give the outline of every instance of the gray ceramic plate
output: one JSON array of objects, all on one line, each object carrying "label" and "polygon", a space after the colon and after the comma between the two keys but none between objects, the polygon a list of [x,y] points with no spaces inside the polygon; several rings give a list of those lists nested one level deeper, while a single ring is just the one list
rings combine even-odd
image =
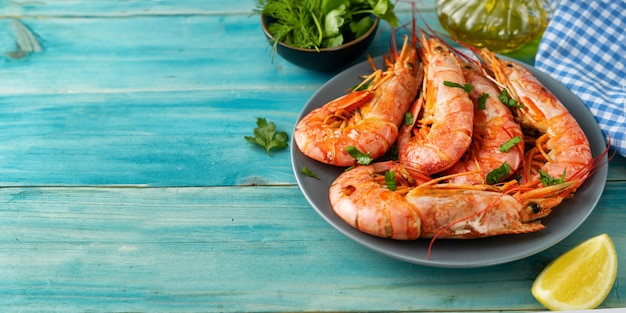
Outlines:
[{"label": "gray ceramic plate", "polygon": [[[439,267],[460,268],[480,267],[505,263],[521,259],[538,253],[556,244],[568,236],[582,224],[597,204],[605,186],[609,167],[604,166],[584,183],[576,193],[574,199],[566,200],[541,222],[547,227],[539,232],[521,235],[510,235],[468,240],[449,240],[439,239],[434,243],[430,258],[426,258],[430,239],[420,239],[413,241],[400,241],[375,237],[358,231],[346,223],[332,210],[328,197],[329,186],[344,169],[319,163],[303,155],[292,140],[291,147],[292,166],[298,183],[304,195],[316,211],[330,224],[346,236],[368,248],[391,257],[416,264]],[[571,113],[577,120],[590,141],[593,155],[598,156],[604,152],[606,143],[602,133],[593,116],[581,100],[564,86],[544,73],[532,67],[526,67],[567,106]],[[342,72],[330,80],[317,91],[304,107],[298,119],[299,120],[310,111],[343,94],[350,88],[360,82],[359,76],[372,73],[369,62],[362,62]],[[305,166],[316,174],[319,180],[304,175],[299,171]],[[382,60],[379,56],[375,60],[379,66]]]}]

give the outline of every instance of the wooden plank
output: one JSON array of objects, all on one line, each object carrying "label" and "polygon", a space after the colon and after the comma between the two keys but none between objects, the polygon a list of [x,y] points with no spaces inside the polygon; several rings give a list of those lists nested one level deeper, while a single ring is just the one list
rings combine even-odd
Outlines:
[{"label": "wooden plank", "polygon": [[[474,311],[542,309],[530,293],[530,286],[537,273],[551,260],[582,240],[603,232],[611,234],[618,251],[626,249],[621,222],[626,211],[622,199],[624,184],[609,183],[597,208],[579,230],[558,245],[538,255],[504,265],[469,270],[430,268],[397,261],[369,250],[349,240],[323,221],[307,204],[297,187],[181,188],[0,188],[0,265],[0,305],[6,311],[167,311],[188,312],[201,310],[206,312],[245,311],[265,312],[278,311],[346,310],[355,311],[383,310],[387,311],[452,310]],[[620,297],[625,287],[617,283],[603,306],[612,307],[625,305]],[[618,273],[618,283],[626,274],[622,267]],[[619,255],[621,267],[625,266],[624,256]]]},{"label": "wooden plank", "polygon": [[3,16],[37,16],[44,17],[61,16],[70,18],[87,16],[96,17],[106,16],[111,17],[124,17],[142,15],[197,15],[208,14],[223,15],[248,13],[254,5],[254,1],[196,0],[127,0],[123,1],[111,0],[40,0],[34,1],[22,0],[2,0],[0,3],[3,8]]},{"label": "wooden plank", "polygon": [[4,97],[0,99],[0,168],[2,185],[108,185],[147,184],[155,186],[195,186],[273,184],[295,184],[288,149],[273,151],[270,158],[262,148],[245,141],[244,136],[252,136],[258,116],[276,123],[278,131],[286,131],[290,136],[300,107],[311,92],[297,89],[281,91],[281,98],[276,97],[276,92],[257,91],[237,92],[184,92],[116,94],[93,94]]},{"label": "wooden plank", "polygon": [[[126,0],[122,1],[116,0],[38,0],[34,1],[22,0],[0,0],[0,5],[3,9],[2,16],[19,17],[27,16],[50,17],[54,16],[73,17],[125,17],[141,15],[234,15],[249,14],[256,6],[257,1],[253,0],[245,1],[215,0]],[[415,5],[422,11],[427,12],[434,10],[435,0],[430,0],[416,1]],[[407,11],[411,9],[411,3],[402,1],[396,5],[396,11]]]}]

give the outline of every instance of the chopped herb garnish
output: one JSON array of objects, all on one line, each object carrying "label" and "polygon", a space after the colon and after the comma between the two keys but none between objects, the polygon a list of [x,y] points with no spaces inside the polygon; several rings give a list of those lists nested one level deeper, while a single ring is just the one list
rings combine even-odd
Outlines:
[{"label": "chopped herb garnish", "polygon": [[499,147],[499,151],[503,152],[507,152],[518,143],[522,142],[522,138],[519,135],[512,138],[503,144]]},{"label": "chopped herb garnish", "polygon": [[413,124],[413,117],[411,113],[410,112],[406,112],[404,115],[404,125],[409,126]]},{"label": "chopped herb garnish", "polygon": [[539,170],[540,178],[539,176],[540,181],[545,187],[549,186],[564,183],[565,181],[566,175],[566,171],[564,170],[562,175],[560,178],[552,177],[546,172],[542,170]]},{"label": "chopped herb garnish", "polygon": [[361,91],[366,90],[370,87],[371,83],[371,81],[369,81],[369,82],[358,85],[354,85],[351,89],[351,91]]},{"label": "chopped herb garnish", "polygon": [[472,91],[473,87],[470,83],[463,85],[453,82],[449,81],[445,81],[442,83],[446,86],[451,87],[460,88],[469,93],[470,92]]},{"label": "chopped herb garnish", "polygon": [[274,148],[277,149],[281,149],[287,147],[288,136],[286,132],[276,132],[276,126],[273,122],[267,123],[266,118],[258,118],[256,123],[258,127],[254,129],[254,137],[250,136],[243,136],[248,141],[257,144],[264,148],[269,156],[271,156],[270,150]]},{"label": "chopped herb garnish", "polygon": [[392,171],[386,171],[384,174],[386,185],[389,190],[394,191],[395,191],[397,187],[396,184],[395,171],[391,170]]},{"label": "chopped herb garnish", "polygon": [[516,100],[510,97],[508,93],[508,92],[507,88],[503,89],[499,96],[499,100],[504,104],[509,107],[514,108],[523,108],[525,107]]},{"label": "chopped herb garnish", "polygon": [[314,173],[305,166],[304,165],[300,172],[305,175],[319,180],[320,178]]},{"label": "chopped herb garnish", "polygon": [[373,158],[369,157],[370,153],[369,152],[365,154],[358,150],[356,147],[352,146],[348,146],[347,148],[346,146],[346,151],[353,157],[357,160],[357,164],[362,165],[367,165],[373,161]]},{"label": "chopped herb garnish", "polygon": [[502,179],[506,178],[509,174],[511,168],[510,167],[505,161],[501,166],[489,172],[486,177],[486,182],[491,185],[496,184],[502,181]]},{"label": "chopped herb garnish", "polygon": [[481,96],[479,97],[477,101],[478,103],[478,109],[480,110],[484,110],[486,107],[486,101],[489,96],[489,94],[483,92]]}]

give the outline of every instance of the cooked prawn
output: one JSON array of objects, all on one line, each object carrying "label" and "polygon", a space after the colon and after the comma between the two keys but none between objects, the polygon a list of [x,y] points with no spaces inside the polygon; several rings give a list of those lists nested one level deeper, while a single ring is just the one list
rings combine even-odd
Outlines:
[{"label": "cooked prawn", "polygon": [[[474,104],[474,120],[472,144],[462,159],[445,172],[446,175],[452,175],[448,182],[456,184],[487,184],[486,178],[489,173],[497,169],[506,169],[503,164],[508,164],[508,174],[502,173],[500,178],[505,179],[517,170],[522,163],[524,151],[523,136],[521,128],[515,121],[511,112],[498,98],[500,93],[496,86],[485,75],[476,63],[466,63],[463,67],[463,73],[468,83],[474,86],[469,95]],[[504,149],[503,145],[510,142],[519,136],[519,142],[508,149]]]},{"label": "cooked prawn", "polygon": [[[330,202],[334,211],[347,223],[358,230],[378,237],[402,240],[411,240],[419,238],[449,238],[466,239],[508,234],[528,233],[543,229],[544,225],[533,221],[542,216],[535,213],[535,202],[540,202],[571,187],[571,184],[564,184],[528,193],[507,194],[490,185],[459,187],[458,185],[425,183],[418,184],[405,166],[392,160],[356,167],[339,175],[329,189]],[[396,190],[389,189],[384,173],[390,173],[395,179]]]},{"label": "cooked prawn", "polygon": [[421,238],[461,239],[473,239],[508,234],[517,234],[533,232],[546,228],[545,226],[528,218],[527,211],[523,203],[513,196],[493,190],[469,189],[456,186],[449,188],[441,186],[415,187],[406,196],[406,201],[418,210],[421,217]]},{"label": "cooked prawn", "polygon": [[493,72],[498,82],[506,88],[511,97],[518,101],[522,105],[513,109],[515,115],[524,130],[530,130],[538,135],[525,137],[536,139],[531,149],[527,149],[525,157],[526,167],[522,176],[521,182],[539,185],[540,170],[552,177],[559,178],[564,177],[564,181],[578,180],[580,185],[588,176],[594,165],[589,141],[578,123],[568,110],[532,73],[516,62],[497,58],[493,53],[487,50],[482,50],[481,55]]},{"label": "cooked prawn", "polygon": [[398,134],[398,128],[404,119],[404,115],[416,97],[422,80],[423,74],[421,64],[418,60],[417,52],[413,43],[408,44],[408,37],[405,37],[403,48],[395,60],[387,60],[387,71],[378,70],[370,77],[372,81],[368,89],[363,91],[355,91],[332,101],[321,107],[313,110],[297,123],[294,133],[295,143],[302,153],[311,158],[324,163],[340,166],[351,166],[356,164],[356,160],[347,152],[346,147],[353,146],[363,153],[369,153],[370,157],[377,158],[382,157],[396,141]]},{"label": "cooked prawn", "polygon": [[[379,237],[403,240],[411,240],[421,237],[421,219],[419,213],[412,204],[406,201],[405,195],[409,188],[416,185],[411,174],[406,171],[402,165],[393,161],[386,162],[379,162],[364,166],[358,166],[341,174],[331,185],[329,192],[330,202],[334,211],[346,222],[361,231]],[[390,190],[385,183],[384,176],[385,172],[393,173],[398,189]]]},{"label": "cooked prawn", "polygon": [[421,38],[421,52],[425,75],[421,99],[417,101],[412,109],[413,123],[404,127],[401,131],[398,139],[399,161],[419,170],[428,175],[440,172],[449,168],[460,159],[471,143],[474,109],[468,95],[463,89],[444,85],[445,81],[463,86],[466,82],[463,75],[458,57],[447,48],[442,41],[436,38],[427,39],[422,31]]}]

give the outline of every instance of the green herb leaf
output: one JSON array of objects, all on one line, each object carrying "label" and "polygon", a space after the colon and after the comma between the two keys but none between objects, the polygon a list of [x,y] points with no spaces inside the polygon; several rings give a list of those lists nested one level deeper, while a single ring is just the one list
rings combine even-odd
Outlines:
[{"label": "green herb leaf", "polygon": [[343,44],[344,42],[344,38],[342,34],[338,34],[337,36],[328,38],[325,39],[322,44],[322,47],[326,48],[330,48],[339,46]]},{"label": "green herb leaf", "polygon": [[518,143],[522,142],[522,137],[518,135],[512,138],[503,144],[499,147],[499,151],[503,152],[507,152]]},{"label": "green herb leaf", "polygon": [[[397,16],[393,12],[394,7],[394,3],[390,0],[367,0],[372,9],[372,13],[377,16],[388,22],[391,26],[396,27],[398,26],[398,20]],[[354,2],[359,2],[358,0]]]},{"label": "green herb leaf", "polygon": [[399,24],[398,19],[394,12],[392,10],[388,10],[385,14],[380,15],[376,15],[380,18],[388,22],[390,26],[395,27],[397,27]]},{"label": "green herb leaf", "polygon": [[362,165],[367,165],[373,161],[373,158],[369,157],[370,153],[365,154],[358,150],[356,147],[352,146],[348,146],[347,148],[346,146],[346,151],[353,157],[357,160],[357,164]]},{"label": "green herb leaf", "polygon": [[323,14],[327,14],[331,11],[343,5],[347,6],[351,5],[349,0],[324,0],[321,2],[322,12]]},{"label": "green herb leaf", "polygon": [[304,165],[300,172],[307,176],[314,178],[319,180],[320,178],[314,173],[305,166]]},{"label": "green herb leaf", "polygon": [[392,171],[386,171],[384,174],[386,185],[389,190],[394,191],[397,189],[396,182],[395,171],[391,170]]},{"label": "green herb leaf", "polygon": [[273,47],[275,51],[279,42],[296,47],[308,49],[318,49],[322,43],[323,37],[323,29],[321,24],[323,21],[323,15],[321,11],[321,2],[317,0],[258,0],[258,7],[257,11],[264,15],[273,19],[268,26],[268,30],[273,38]]},{"label": "green herb leaf", "polygon": [[368,82],[364,84],[356,85],[352,86],[351,91],[361,91],[366,90],[371,86],[372,82],[370,81],[368,81]]},{"label": "green herb leaf", "polygon": [[508,91],[505,87],[499,95],[499,100],[504,104],[509,107],[514,108],[524,108],[524,106],[514,99],[509,96]]},{"label": "green herb leaf", "polygon": [[542,170],[539,170],[540,177],[539,178],[541,183],[545,186],[549,186],[558,184],[566,182],[565,181],[566,176],[566,172],[565,170],[560,178],[552,177],[546,172]]},{"label": "green herb leaf", "polygon": [[411,112],[405,112],[404,117],[404,124],[405,126],[409,126],[413,124],[413,117]]},{"label": "green herb leaf", "polygon": [[469,93],[470,92],[472,91],[473,87],[470,83],[463,85],[453,82],[449,81],[445,81],[442,83],[446,86],[451,87],[460,88]]},{"label": "green herb leaf", "polygon": [[505,161],[501,166],[489,172],[486,177],[486,183],[491,185],[496,184],[500,182],[509,175],[510,169],[511,171],[510,165],[508,165]]},{"label": "green herb leaf", "polygon": [[273,122],[267,123],[266,118],[257,118],[257,123],[256,123],[258,127],[254,129],[254,137],[250,136],[244,136],[245,139],[250,142],[258,145],[264,148],[269,156],[271,156],[270,149],[281,149],[287,147],[287,143],[288,137],[286,132],[276,132],[276,126]]},{"label": "green herb leaf", "polygon": [[486,101],[489,96],[489,94],[483,92],[481,96],[479,97],[477,101],[478,105],[478,109],[480,110],[484,110],[486,107]]},{"label": "green herb leaf", "polygon": [[364,17],[358,21],[354,21],[350,23],[349,24],[351,31],[355,34],[355,38],[358,38],[364,35],[371,27],[374,21],[373,20],[370,16],[365,16],[367,17]]},{"label": "green herb leaf", "polygon": [[339,7],[332,10],[326,14],[324,22],[324,36],[329,37],[336,37],[340,32],[345,20],[343,16],[345,15],[345,5],[340,5]]},{"label": "green herb leaf", "polygon": [[371,6],[372,6],[374,14],[378,15],[382,15],[386,13],[389,5],[388,1],[382,0],[378,0],[380,1],[369,1]]}]

